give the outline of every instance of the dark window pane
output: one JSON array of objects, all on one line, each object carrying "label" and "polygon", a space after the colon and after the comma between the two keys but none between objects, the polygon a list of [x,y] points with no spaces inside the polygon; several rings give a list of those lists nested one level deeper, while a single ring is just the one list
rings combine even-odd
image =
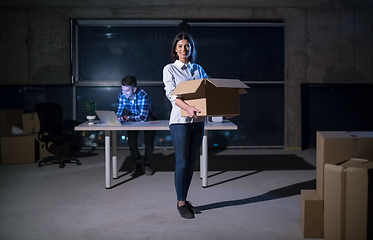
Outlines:
[{"label": "dark window pane", "polygon": [[139,81],[162,81],[162,70],[165,65],[171,62],[170,51],[173,39],[178,32],[178,26],[79,26],[79,56],[78,60],[79,64],[79,80],[86,81],[119,80],[128,75],[136,75]]},{"label": "dark window pane", "polygon": [[200,63],[208,75],[214,78],[230,78],[239,79],[242,81],[284,81],[284,28],[279,26],[270,27],[270,26],[263,27],[253,26],[234,26],[204,25],[200,26],[191,24],[190,31],[195,40],[198,57],[197,62]]}]

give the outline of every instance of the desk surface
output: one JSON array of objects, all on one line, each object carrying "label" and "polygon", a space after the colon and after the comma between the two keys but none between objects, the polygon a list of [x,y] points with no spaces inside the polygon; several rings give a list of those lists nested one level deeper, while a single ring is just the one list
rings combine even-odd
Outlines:
[{"label": "desk surface", "polygon": [[[138,122],[126,122],[119,126],[114,126],[97,123],[89,126],[87,121],[75,127],[75,131],[82,131],[86,130],[90,131],[99,130],[112,130],[110,131],[117,130],[169,130],[169,120],[156,120],[158,121]],[[237,130],[237,125],[236,125],[228,120],[224,120],[223,122],[205,122],[205,130]]]}]

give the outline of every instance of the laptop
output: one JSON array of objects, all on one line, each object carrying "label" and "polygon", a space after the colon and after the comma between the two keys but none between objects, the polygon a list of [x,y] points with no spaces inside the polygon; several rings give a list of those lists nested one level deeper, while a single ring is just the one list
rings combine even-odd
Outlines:
[{"label": "laptop", "polygon": [[116,126],[120,126],[121,124],[116,115],[114,111],[107,111],[101,110],[97,110],[95,111],[100,120],[101,125],[102,124]]}]

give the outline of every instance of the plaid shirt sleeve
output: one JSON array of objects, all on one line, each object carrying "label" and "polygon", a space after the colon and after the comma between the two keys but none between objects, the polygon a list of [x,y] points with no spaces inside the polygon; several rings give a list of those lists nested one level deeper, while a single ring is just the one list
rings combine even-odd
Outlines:
[{"label": "plaid shirt sleeve", "polygon": [[121,94],[118,96],[117,103],[117,110],[116,115],[118,118],[122,116],[123,116],[123,112],[125,107],[125,98],[123,94]]},{"label": "plaid shirt sleeve", "polygon": [[142,122],[147,121],[151,110],[151,103],[150,98],[146,93],[146,92],[141,89],[138,89],[135,100],[133,102],[129,100],[128,102],[131,102],[130,111],[130,116],[129,114],[128,119],[129,121],[138,122]]}]

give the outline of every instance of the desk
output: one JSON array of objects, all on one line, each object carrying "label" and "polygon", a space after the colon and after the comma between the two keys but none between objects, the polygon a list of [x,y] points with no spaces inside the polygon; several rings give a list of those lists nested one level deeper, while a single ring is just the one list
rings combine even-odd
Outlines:
[{"label": "desk", "polygon": [[[75,127],[75,131],[105,131],[105,170],[106,188],[108,189],[112,187],[111,180],[112,180],[111,173],[112,168],[113,177],[114,179],[118,178],[117,153],[117,144],[116,131],[139,130],[169,130],[169,120],[157,120],[159,121],[139,122],[128,122],[123,124],[119,126],[113,126],[101,124],[88,125],[88,122],[83,123]],[[207,177],[208,167],[208,154],[207,131],[214,130],[237,130],[237,126],[229,121],[226,120],[222,122],[205,122],[205,130],[201,149],[200,162],[200,176],[202,179],[202,187],[207,187],[208,185]],[[112,138],[112,155],[110,152],[110,135]]]}]

